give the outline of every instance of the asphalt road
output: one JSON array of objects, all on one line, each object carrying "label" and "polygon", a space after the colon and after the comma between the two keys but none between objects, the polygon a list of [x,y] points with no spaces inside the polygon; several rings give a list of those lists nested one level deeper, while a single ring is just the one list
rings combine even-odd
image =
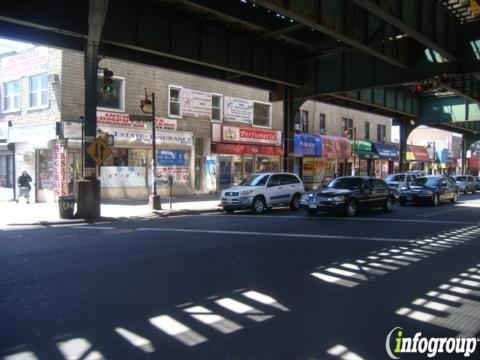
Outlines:
[{"label": "asphalt road", "polygon": [[[408,337],[420,332],[427,337],[480,337],[480,195],[467,195],[456,205],[394,207],[392,214],[379,211],[364,212],[351,219],[328,215],[310,216],[280,208],[258,216],[247,213],[210,214],[106,223],[25,227],[0,229],[0,357],[6,359],[312,359],[388,359],[385,342],[389,331],[400,326]],[[426,355],[402,354],[401,359],[427,359]],[[460,359],[459,353],[437,358]],[[480,345],[470,359],[480,358]]]}]

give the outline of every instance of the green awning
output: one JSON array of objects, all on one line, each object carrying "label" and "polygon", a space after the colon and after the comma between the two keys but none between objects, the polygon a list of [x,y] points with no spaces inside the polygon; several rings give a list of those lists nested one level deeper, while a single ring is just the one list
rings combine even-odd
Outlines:
[{"label": "green awning", "polygon": [[378,154],[372,151],[369,151],[359,150],[355,152],[355,155],[359,157],[357,158],[364,159],[379,159],[380,157]]}]

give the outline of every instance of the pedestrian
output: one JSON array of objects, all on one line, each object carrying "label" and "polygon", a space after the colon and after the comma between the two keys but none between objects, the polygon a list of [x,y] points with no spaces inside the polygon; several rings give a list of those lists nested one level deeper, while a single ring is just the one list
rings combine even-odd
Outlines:
[{"label": "pedestrian", "polygon": [[19,193],[17,198],[16,200],[17,204],[22,196],[26,199],[26,203],[29,204],[30,202],[29,200],[31,187],[30,183],[32,180],[31,176],[30,176],[26,170],[23,170],[21,175],[18,177],[17,182],[19,189]]}]

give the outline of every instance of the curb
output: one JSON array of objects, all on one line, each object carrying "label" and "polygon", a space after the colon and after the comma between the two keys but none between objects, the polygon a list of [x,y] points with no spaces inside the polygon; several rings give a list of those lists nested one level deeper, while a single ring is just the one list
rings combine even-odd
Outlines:
[{"label": "curb", "polygon": [[170,210],[153,210],[152,212],[142,215],[137,215],[129,217],[104,217],[88,219],[70,219],[46,221],[41,221],[30,223],[10,223],[5,225],[5,227],[28,226],[43,226],[73,224],[71,225],[87,223],[110,222],[117,222],[129,220],[143,219],[149,217],[153,220],[156,216],[164,218],[173,216],[186,215],[193,215],[203,213],[209,213],[222,212],[222,208],[214,209],[210,208],[208,209],[192,209]]}]

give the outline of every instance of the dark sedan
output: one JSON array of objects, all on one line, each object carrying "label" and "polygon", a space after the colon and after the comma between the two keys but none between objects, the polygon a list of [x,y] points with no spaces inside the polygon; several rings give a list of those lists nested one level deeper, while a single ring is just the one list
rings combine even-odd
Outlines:
[{"label": "dark sedan", "polygon": [[430,203],[436,207],[442,200],[448,200],[454,203],[458,200],[459,192],[459,188],[451,178],[447,176],[432,176],[420,177],[414,180],[409,186],[404,187],[400,190],[399,205],[404,205],[408,202],[417,202]]},{"label": "dark sedan", "polygon": [[331,181],[326,187],[308,192],[302,198],[300,204],[302,208],[312,215],[320,211],[340,212],[348,216],[354,216],[358,209],[381,207],[384,211],[388,212],[392,210],[395,201],[395,197],[393,192],[382,179],[367,177],[340,177]]}]

